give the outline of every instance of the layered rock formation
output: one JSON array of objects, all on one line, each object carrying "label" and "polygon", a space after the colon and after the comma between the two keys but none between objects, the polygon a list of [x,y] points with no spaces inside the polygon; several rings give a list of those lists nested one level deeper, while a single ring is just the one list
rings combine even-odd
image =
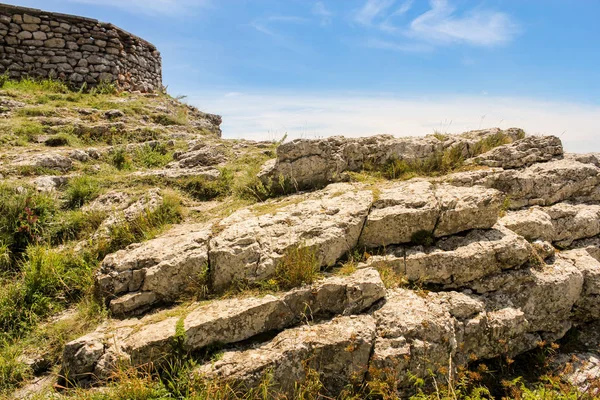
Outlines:
[{"label": "layered rock formation", "polygon": [[[81,382],[109,377],[120,359],[135,366],[168,360],[177,345],[201,363],[192,373],[196,378],[223,381],[243,391],[259,386],[267,373],[279,391],[293,395],[295,384],[305,381],[310,371],[318,373],[327,395],[337,396],[346,386],[360,384],[379,374],[392,376],[399,394],[410,394],[414,376],[428,380],[439,374],[452,377],[456,368],[476,360],[517,355],[535,348],[540,341],[560,340],[569,329],[600,320],[600,164],[597,157],[565,155],[557,137],[521,138],[517,129],[504,132],[513,141],[480,154],[473,154],[481,139],[499,133],[486,131],[445,138],[396,139],[389,137],[295,141],[279,147],[278,157],[261,176],[266,179],[280,173],[295,180],[299,187],[316,187],[345,178],[344,172],[363,168],[365,162],[385,163],[389,159],[423,158],[453,146],[463,152],[471,169],[442,177],[412,179],[404,182],[334,183],[322,189],[239,209],[227,217],[200,224],[181,224],[162,236],[105,257],[96,281],[114,316],[124,317],[187,299],[197,280],[214,299],[164,310],[137,319],[111,320],[92,333],[68,344],[63,355],[63,374],[72,380]],[[280,266],[300,251],[310,256],[299,261],[300,268],[319,268],[325,277],[311,285],[269,295],[222,298],[221,293],[236,282],[258,285],[277,276]],[[197,355],[217,342],[227,346],[218,360],[210,361]],[[365,255],[347,276],[340,264],[354,261],[357,253]],[[178,162],[204,160],[207,156],[201,150]],[[595,362],[596,349],[579,353]]]}]

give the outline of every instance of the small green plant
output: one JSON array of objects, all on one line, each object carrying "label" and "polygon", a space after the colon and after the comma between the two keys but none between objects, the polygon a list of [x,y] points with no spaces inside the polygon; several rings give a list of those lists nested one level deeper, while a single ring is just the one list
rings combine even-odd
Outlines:
[{"label": "small green plant", "polygon": [[377,265],[377,269],[380,275],[382,281],[387,289],[392,289],[405,286],[409,283],[406,277],[402,274],[392,267],[386,264]]},{"label": "small green plant", "polygon": [[164,229],[167,225],[180,222],[182,218],[181,199],[172,193],[167,192],[163,194],[163,201],[155,210],[147,210],[136,217],[130,220],[125,219],[121,222],[111,226],[109,229],[109,239],[94,243],[95,247],[96,259],[102,259],[107,255],[123,248],[133,243],[149,240],[154,237]]},{"label": "small green plant", "polygon": [[90,89],[90,94],[93,95],[114,95],[118,93],[118,90],[116,84],[112,82],[108,81],[100,81],[97,85]]}]

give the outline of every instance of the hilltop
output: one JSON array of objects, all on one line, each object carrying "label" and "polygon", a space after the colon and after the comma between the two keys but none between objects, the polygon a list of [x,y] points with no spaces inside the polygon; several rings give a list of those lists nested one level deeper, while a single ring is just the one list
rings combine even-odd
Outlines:
[{"label": "hilltop", "polygon": [[440,131],[424,137],[398,138],[391,136],[262,142],[222,139],[219,116],[205,113],[163,93],[127,93],[105,83],[87,91],[74,92],[58,81],[1,80],[0,95],[0,394],[10,397],[116,399],[136,398],[233,399],[491,398],[592,398],[599,395],[600,243],[600,154],[566,154],[558,137],[529,136],[521,129],[487,129],[452,135]]}]

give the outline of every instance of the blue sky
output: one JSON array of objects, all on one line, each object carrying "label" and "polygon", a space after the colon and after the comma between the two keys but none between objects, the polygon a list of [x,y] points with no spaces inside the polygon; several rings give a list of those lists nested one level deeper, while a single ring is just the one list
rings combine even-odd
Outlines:
[{"label": "blue sky", "polygon": [[22,0],[16,4],[89,16],[113,23],[154,43],[162,53],[164,81],[170,93],[188,95],[188,101],[205,111],[223,114],[223,136],[272,139],[287,133],[292,137],[316,137],[338,134],[355,136],[382,133],[401,135],[432,133],[433,129],[452,132],[491,126],[523,126],[528,132],[560,135],[569,151],[600,151],[600,23],[600,0],[320,0]]}]

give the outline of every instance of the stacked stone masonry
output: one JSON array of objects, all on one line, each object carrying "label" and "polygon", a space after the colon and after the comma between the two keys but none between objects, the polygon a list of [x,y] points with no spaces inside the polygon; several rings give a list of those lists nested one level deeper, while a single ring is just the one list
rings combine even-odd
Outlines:
[{"label": "stacked stone masonry", "polygon": [[103,82],[115,83],[123,90],[148,92],[162,89],[161,56],[154,45],[111,24],[84,17],[48,12],[36,9],[0,4],[0,73],[6,73],[12,78],[18,79],[27,76],[38,78],[53,78],[65,81],[74,87],[80,87],[85,83],[89,88]]}]

